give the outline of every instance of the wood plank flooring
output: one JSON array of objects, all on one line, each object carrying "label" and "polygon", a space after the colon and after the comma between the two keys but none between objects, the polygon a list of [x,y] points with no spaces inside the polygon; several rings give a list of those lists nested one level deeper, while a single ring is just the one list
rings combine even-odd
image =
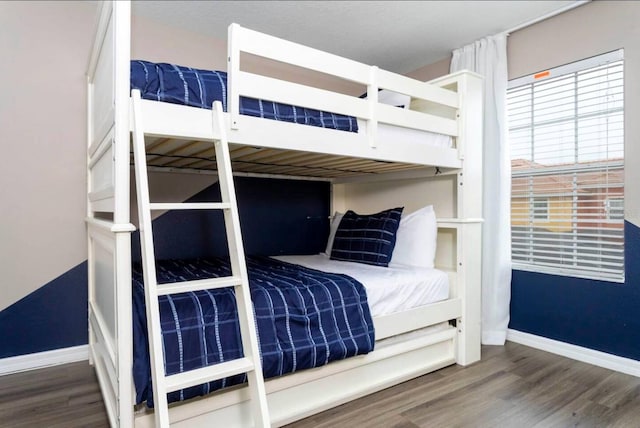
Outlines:
[{"label": "wood plank flooring", "polygon": [[290,428],[353,426],[410,428],[421,427],[512,427],[516,428],[537,427],[640,427],[640,379],[509,342],[503,347],[483,347],[482,362],[466,367],[452,366],[327,411],[290,425]]},{"label": "wood plank flooring", "polygon": [[[640,427],[640,379],[508,342],[505,347],[483,347],[483,361],[468,367],[452,366],[354,401],[292,424],[287,428],[374,427],[414,428],[419,427],[504,427],[508,428],[549,427],[610,427],[633,428]],[[0,377],[0,427],[107,427],[108,423],[95,376],[86,362]]]},{"label": "wood plank flooring", "polygon": [[0,427],[5,428],[93,427],[109,427],[108,420],[94,369],[85,361],[15,374],[0,377]]}]

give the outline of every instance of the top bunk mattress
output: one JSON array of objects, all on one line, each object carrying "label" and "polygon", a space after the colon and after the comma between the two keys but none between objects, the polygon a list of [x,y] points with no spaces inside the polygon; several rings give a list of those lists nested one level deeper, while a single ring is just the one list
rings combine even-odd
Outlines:
[{"label": "top bunk mattress", "polygon": [[[227,92],[227,72],[205,70],[164,63],[154,63],[135,59],[131,63],[131,77],[130,88],[140,90],[143,99],[172,103],[201,108],[210,109],[214,101],[221,101],[224,112],[228,111]],[[338,114],[245,97],[240,97],[240,114],[319,127],[351,132],[358,132],[358,123],[356,118]]]},{"label": "top bunk mattress", "polygon": [[404,311],[421,306],[448,299],[449,295],[449,279],[447,273],[434,269],[419,267],[400,266],[392,267],[383,267],[351,262],[332,260],[325,254],[310,255],[274,256],[275,259],[290,263],[325,272],[345,274],[361,283],[365,287],[371,315],[375,317]]}]

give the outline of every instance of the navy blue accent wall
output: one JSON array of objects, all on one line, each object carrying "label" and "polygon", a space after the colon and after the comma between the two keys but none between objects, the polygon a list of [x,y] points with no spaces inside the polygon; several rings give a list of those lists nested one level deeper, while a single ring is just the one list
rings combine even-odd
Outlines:
[{"label": "navy blue accent wall", "polygon": [[82,263],[0,312],[0,358],[9,357],[81,345],[88,343],[87,308],[87,262]]},{"label": "navy blue accent wall", "polygon": [[640,360],[640,318],[638,314],[640,307],[640,228],[625,221],[625,283],[623,284],[543,274],[514,270],[512,280],[511,317],[509,328],[589,348],[632,359]]},{"label": "navy blue accent wall", "polygon": [[[245,251],[249,255],[315,254],[324,251],[328,235],[330,204],[330,186],[329,182],[234,177]],[[170,211],[153,221],[156,255],[157,259],[173,259],[227,255],[226,236],[222,213],[218,211]],[[212,202],[221,201],[219,187],[216,183],[188,200],[190,202]],[[136,232],[132,237],[132,247],[135,260],[140,260],[139,236]]]},{"label": "navy blue accent wall", "polygon": [[[325,249],[329,227],[328,218],[330,207],[330,186],[328,182],[283,180],[236,177],[235,181],[242,229],[246,252],[250,254],[269,255],[288,254],[315,254]],[[0,358],[15,356],[86,344],[88,339],[87,282],[87,263],[83,262],[14,304],[0,312]],[[154,235],[158,259],[200,257],[227,254],[225,232],[221,212],[184,211],[171,211],[154,220]],[[188,200],[192,202],[220,201],[219,187],[216,183]],[[134,260],[140,258],[139,237],[137,233],[132,235]]]},{"label": "navy blue accent wall", "polygon": [[246,253],[256,255],[316,254],[325,250],[329,231],[330,199],[330,182],[246,178],[238,177],[236,181],[240,218]]}]

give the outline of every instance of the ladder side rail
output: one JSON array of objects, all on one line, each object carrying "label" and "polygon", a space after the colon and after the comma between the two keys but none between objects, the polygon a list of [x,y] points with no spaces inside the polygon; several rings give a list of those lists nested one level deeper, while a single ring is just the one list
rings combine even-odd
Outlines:
[{"label": "ladder side rail", "polygon": [[224,210],[225,226],[227,237],[232,274],[241,278],[241,285],[235,288],[237,306],[241,337],[244,355],[252,360],[254,369],[247,373],[254,417],[254,423],[256,427],[266,427],[270,425],[266,395],[256,329],[256,325],[251,298],[245,257],[240,227],[239,216],[233,179],[231,161],[229,151],[222,105],[219,101],[215,101],[212,110],[213,116],[214,136],[217,126],[220,138],[215,141],[215,150],[219,176],[219,184],[223,203],[231,204],[232,209]]},{"label": "ladder side rail", "polygon": [[147,327],[149,338],[150,364],[151,364],[155,419],[157,427],[169,427],[168,405],[165,380],[164,355],[160,325],[160,314],[157,290],[155,255],[153,239],[146,158],[146,152],[140,104],[141,100],[140,90],[134,90],[132,94],[133,112],[133,145],[140,234],[141,250],[145,290],[146,312],[148,323]]}]

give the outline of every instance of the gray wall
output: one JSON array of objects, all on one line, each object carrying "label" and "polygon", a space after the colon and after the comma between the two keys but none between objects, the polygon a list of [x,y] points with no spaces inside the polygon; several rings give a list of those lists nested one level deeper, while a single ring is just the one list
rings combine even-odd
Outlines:
[{"label": "gray wall", "polygon": [[0,270],[2,277],[0,284],[0,311],[86,260],[85,216],[86,186],[86,93],[85,72],[96,20],[97,4],[90,2],[0,2],[0,57],[3,65],[0,86],[0,137],[3,159],[0,175]]}]

